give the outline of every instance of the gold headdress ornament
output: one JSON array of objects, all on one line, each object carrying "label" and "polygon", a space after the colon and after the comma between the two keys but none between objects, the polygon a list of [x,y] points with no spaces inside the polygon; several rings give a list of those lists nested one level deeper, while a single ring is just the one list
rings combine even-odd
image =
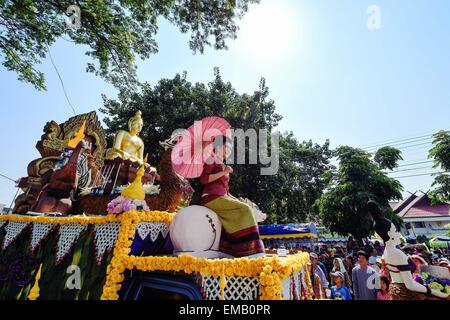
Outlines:
[{"label": "gold headdress ornament", "polygon": [[72,148],[76,148],[80,141],[81,142],[85,137],[85,136],[84,132],[86,128],[86,121],[83,121],[83,123],[79,130],[71,140],[69,140],[68,145],[68,147]]},{"label": "gold headdress ornament", "polygon": [[145,200],[145,192],[142,186],[142,177],[144,176],[145,172],[145,165],[147,162],[148,154],[147,154],[144,160],[144,162],[140,167],[136,173],[136,177],[134,181],[126,188],[122,191],[121,196],[129,198],[139,200]]},{"label": "gold headdress ornament", "polygon": [[137,111],[134,116],[129,119],[128,122],[129,129],[131,129],[131,124],[137,121],[143,121],[142,117],[142,113],[141,111]]}]

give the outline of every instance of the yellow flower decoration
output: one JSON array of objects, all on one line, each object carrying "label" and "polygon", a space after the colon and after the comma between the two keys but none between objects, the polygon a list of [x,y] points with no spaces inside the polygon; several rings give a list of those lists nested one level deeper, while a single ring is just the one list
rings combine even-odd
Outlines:
[{"label": "yellow flower decoration", "polygon": [[[9,220],[21,222],[37,222],[51,224],[100,224],[114,222],[121,222],[121,227],[115,245],[111,262],[107,268],[106,277],[101,300],[115,300],[119,298],[118,292],[124,279],[123,271],[135,268],[142,271],[162,271],[183,272],[187,274],[196,273],[220,278],[221,299],[224,299],[224,293],[228,277],[258,277],[261,285],[260,300],[282,300],[282,281],[300,271],[304,268],[309,260],[309,253],[301,253],[286,257],[265,257],[253,259],[244,258],[224,259],[216,259],[196,258],[190,255],[170,256],[148,256],[144,257],[130,256],[131,245],[139,222],[159,222],[170,224],[176,214],[159,211],[130,211],[119,215],[111,214],[104,216],[89,217],[85,216],[55,217],[11,215],[0,216],[0,221]],[[309,296],[312,292],[309,276],[305,275]]]}]

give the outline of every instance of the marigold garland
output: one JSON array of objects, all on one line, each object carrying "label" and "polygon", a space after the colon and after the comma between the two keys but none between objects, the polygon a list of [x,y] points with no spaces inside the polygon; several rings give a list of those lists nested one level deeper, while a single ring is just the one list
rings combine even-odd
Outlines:
[{"label": "marigold garland", "polygon": [[305,276],[305,280],[307,288],[307,298],[308,300],[312,300],[313,294],[313,290],[311,280],[311,276],[309,271],[308,268],[306,268],[304,276]]},{"label": "marigold garland", "polygon": [[[181,255],[177,257],[169,256],[149,256],[145,257],[129,256],[129,246],[123,250],[114,251],[114,256],[108,271],[108,275],[103,292],[102,299],[119,299],[117,292],[121,287],[120,282],[123,281],[123,272],[127,269],[131,269],[135,268],[139,270],[148,272],[155,271],[168,271],[183,272],[189,274],[196,272],[205,275],[220,277],[221,298],[224,298],[224,290],[223,281],[226,281],[225,277],[245,276],[250,277],[259,277],[261,286],[261,294],[260,298],[264,300],[277,300],[281,299],[282,281],[301,270],[309,260],[309,253],[301,253],[284,258],[275,257],[271,257],[252,259],[245,258],[227,259],[215,259],[197,258],[187,255]],[[131,236],[133,231],[128,231]],[[123,236],[121,231],[119,237]]]},{"label": "marigold garland", "polygon": [[[102,224],[114,222],[122,222],[124,214],[110,214],[103,216],[84,216],[82,215],[63,217],[35,216],[29,216],[12,214],[10,215],[0,215],[0,221],[32,222],[35,222],[47,224]],[[170,224],[176,213],[171,213],[159,211],[147,211],[143,212],[135,211],[130,211],[136,213],[141,221],[146,222],[161,222]]]},{"label": "marigold garland", "polygon": [[[260,299],[265,300],[277,300],[282,299],[282,281],[303,269],[309,260],[309,253],[300,253],[286,257],[265,257],[253,259],[244,258],[224,259],[215,259],[197,258],[188,255],[174,256],[150,256],[144,257],[130,256],[132,242],[139,222],[160,222],[170,224],[175,214],[166,212],[156,211],[141,212],[137,211],[131,211],[118,215],[113,214],[92,217],[86,216],[54,217],[11,215],[0,216],[0,220],[11,220],[21,222],[37,222],[51,224],[100,224],[114,222],[121,222],[121,227],[115,245],[111,262],[107,268],[107,277],[103,289],[101,300],[119,300],[118,292],[124,279],[124,271],[135,268],[142,271],[168,271],[183,272],[189,274],[196,272],[205,275],[220,277],[221,296],[223,300],[226,283],[226,277],[259,277],[261,286]],[[311,284],[306,276],[307,285],[310,291]]]}]

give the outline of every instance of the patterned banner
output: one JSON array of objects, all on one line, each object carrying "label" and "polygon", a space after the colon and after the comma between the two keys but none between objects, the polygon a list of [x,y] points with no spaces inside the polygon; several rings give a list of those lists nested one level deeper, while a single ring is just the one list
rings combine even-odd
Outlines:
[{"label": "patterned banner", "polygon": [[40,244],[43,239],[47,237],[47,236],[50,232],[55,226],[54,224],[47,224],[36,222],[34,222],[32,228],[32,232],[30,246],[32,252],[36,251],[35,250]]},{"label": "patterned banner", "polygon": [[87,229],[88,225],[86,224],[62,224],[59,229],[59,237],[57,245],[56,264],[60,263],[70,250],[75,242],[79,237],[82,232]]},{"label": "patterned banner", "polygon": [[168,236],[169,228],[168,224],[159,222],[140,222],[137,227],[137,232],[141,239],[145,240],[148,235],[150,234],[150,238],[152,242],[155,242],[158,237],[160,233],[164,238]]},{"label": "patterned banner", "polygon": [[5,235],[2,247],[4,251],[17,237],[25,228],[29,223],[27,222],[23,222],[9,221],[5,228],[6,230],[6,235]]},{"label": "patterned banner", "polygon": [[100,264],[106,251],[111,251],[114,246],[117,239],[121,224],[118,222],[113,223],[97,224],[94,227],[95,236],[94,240],[96,256],[97,263]]}]

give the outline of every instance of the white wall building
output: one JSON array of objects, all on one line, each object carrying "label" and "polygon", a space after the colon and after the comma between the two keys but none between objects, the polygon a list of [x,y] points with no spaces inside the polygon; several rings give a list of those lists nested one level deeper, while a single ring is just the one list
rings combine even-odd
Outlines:
[{"label": "white wall building", "polygon": [[417,196],[416,193],[412,194],[407,198],[399,202],[391,203],[392,208],[404,221],[404,227],[401,231],[404,236],[413,236],[415,237],[423,235],[429,238],[433,236],[443,236],[448,235],[450,220],[450,204],[446,203],[432,204],[430,199],[427,194],[423,192]]}]

